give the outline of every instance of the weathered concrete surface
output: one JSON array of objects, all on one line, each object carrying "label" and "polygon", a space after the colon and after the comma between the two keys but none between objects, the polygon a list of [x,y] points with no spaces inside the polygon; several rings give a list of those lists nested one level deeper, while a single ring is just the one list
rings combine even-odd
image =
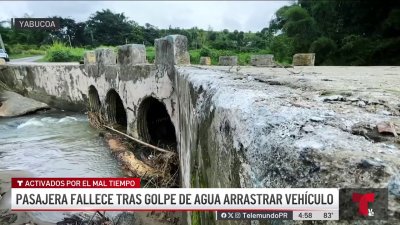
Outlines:
[{"label": "weathered concrete surface", "polygon": [[100,48],[95,50],[96,60],[97,63],[103,65],[115,65],[117,62],[117,57],[113,49],[107,48]]},{"label": "weathered concrete surface", "polygon": [[[399,87],[400,67],[362,68],[345,67],[333,68],[299,68],[294,72],[302,72],[294,75],[282,68],[262,68],[242,67],[239,73],[227,73],[229,67],[179,67],[178,72],[180,105],[186,106],[179,116],[181,133],[181,156],[184,185],[194,187],[265,187],[272,188],[295,187],[389,187],[390,195],[390,225],[399,220],[400,210],[399,193],[400,159],[399,140],[392,135],[388,140],[381,142],[353,133],[353,128],[360,123],[377,124],[383,121],[392,121],[399,126],[398,108],[400,93]],[[345,95],[349,99],[360,99],[378,110],[373,112],[350,101],[331,101],[325,99],[337,94]],[[201,214],[201,224],[208,224],[212,219],[209,214]],[[374,104],[375,99],[385,95],[383,104]],[[381,112],[381,107],[392,113]],[[375,90],[382,83],[387,85]],[[353,224],[350,222],[342,222],[338,224]],[[218,224],[233,224],[219,221]],[[392,106],[397,108],[389,111]],[[328,76],[332,81],[326,80]],[[251,224],[243,222],[238,224]]]},{"label": "weathered concrete surface", "polygon": [[35,65],[31,64],[25,65],[12,65],[10,64],[1,70],[0,81],[17,92],[25,96],[47,104],[54,107],[70,110],[79,111],[86,109],[87,93],[88,86],[83,65],[53,64],[39,64]]},{"label": "weathered concrete surface", "polygon": [[202,65],[211,65],[211,58],[209,57],[200,57],[200,61],[199,64]]},{"label": "weathered concrete surface", "polygon": [[219,59],[219,65],[224,66],[236,66],[238,63],[238,57],[236,56],[220,56]]},{"label": "weathered concrete surface", "polygon": [[293,66],[314,66],[315,60],[315,53],[298,53],[293,56]]},{"label": "weathered concrete surface", "polygon": [[156,55],[155,62],[157,64],[169,65],[190,64],[190,57],[187,46],[188,42],[186,37],[182,35],[171,35],[166,37],[155,40]]},{"label": "weathered concrete surface", "polygon": [[251,65],[256,66],[275,66],[274,57],[272,54],[268,54],[266,55],[251,55]]},{"label": "weathered concrete surface", "polygon": [[47,104],[30,99],[23,96],[14,92],[8,91],[0,91],[0,117],[10,117],[24,115],[26,114],[35,112],[42,109],[48,109],[49,107]]},{"label": "weathered concrete surface", "polygon": [[120,46],[118,48],[118,63],[121,64],[126,65],[130,65],[145,64],[146,62],[146,50],[144,45],[138,44],[130,44],[126,45]]}]

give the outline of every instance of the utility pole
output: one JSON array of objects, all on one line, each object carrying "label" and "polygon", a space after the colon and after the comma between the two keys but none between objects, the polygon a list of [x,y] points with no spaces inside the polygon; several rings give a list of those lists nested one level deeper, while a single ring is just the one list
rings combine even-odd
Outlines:
[{"label": "utility pole", "polygon": [[0,40],[1,48],[4,49],[5,52],[5,48],[4,43],[2,39],[1,34],[0,35]]}]

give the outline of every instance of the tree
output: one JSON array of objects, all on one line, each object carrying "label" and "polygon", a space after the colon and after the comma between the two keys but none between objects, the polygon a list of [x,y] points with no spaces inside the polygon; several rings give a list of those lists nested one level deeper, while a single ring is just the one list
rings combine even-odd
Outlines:
[{"label": "tree", "polygon": [[161,37],[160,34],[160,32],[158,28],[148,23],[146,23],[144,28],[143,33],[145,45],[154,45],[154,40]]},{"label": "tree", "polygon": [[[377,64],[381,65],[389,62],[396,64],[400,64],[400,54],[398,54],[400,39],[400,1],[386,1],[383,5],[382,2],[370,0],[323,0],[319,1],[311,0],[298,0],[298,4],[294,4],[290,6],[285,6],[276,11],[276,17],[270,23],[269,31],[275,35],[274,39],[282,35],[291,39],[294,47],[294,52],[307,51],[312,51],[316,53],[316,63],[333,63],[337,65],[372,65]],[[269,45],[281,46],[281,42],[274,41]]]},{"label": "tree", "polygon": [[114,13],[108,9],[104,10],[98,11],[92,15],[86,23],[87,25],[87,31],[93,38],[93,45],[121,45],[126,43],[127,39],[130,35],[131,29],[131,24],[128,19],[123,13]]},{"label": "tree", "polygon": [[87,43],[87,39],[84,34],[86,34],[84,32],[86,25],[85,23],[76,23],[75,20],[68,18],[56,17],[52,17],[58,19],[60,22],[60,27],[61,28],[56,31],[51,32],[52,36],[57,39],[72,46],[82,46],[86,44]]},{"label": "tree", "polygon": [[285,18],[285,22],[283,26],[283,30],[287,36],[293,38],[294,42],[294,50],[297,52],[307,52],[311,43],[317,36],[316,24],[314,19],[309,14],[306,9],[304,9],[299,6],[293,5],[295,6],[290,7],[284,12],[283,17]]}]

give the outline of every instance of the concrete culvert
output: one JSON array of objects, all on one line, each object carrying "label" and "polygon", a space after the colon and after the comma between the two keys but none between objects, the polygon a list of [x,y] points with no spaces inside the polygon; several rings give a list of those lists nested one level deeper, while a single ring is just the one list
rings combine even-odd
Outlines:
[{"label": "concrete culvert", "polygon": [[101,104],[97,89],[92,85],[89,88],[89,110],[92,112],[99,112],[101,107]]},{"label": "concrete culvert", "polygon": [[138,131],[141,138],[150,143],[165,148],[173,149],[175,150],[177,146],[176,136],[175,132],[175,128],[164,104],[153,97],[144,99],[139,108],[138,117]]},{"label": "concrete culvert", "polygon": [[111,123],[120,125],[119,129],[123,130],[124,132],[126,131],[127,123],[127,118],[125,108],[123,103],[118,93],[113,89],[107,93],[106,100],[106,112],[109,122]]}]

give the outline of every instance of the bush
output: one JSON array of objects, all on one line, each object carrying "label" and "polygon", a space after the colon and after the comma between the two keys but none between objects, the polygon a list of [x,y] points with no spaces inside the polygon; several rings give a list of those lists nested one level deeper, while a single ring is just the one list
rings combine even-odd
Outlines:
[{"label": "bush", "polygon": [[46,51],[52,46],[48,45],[41,45],[39,49],[39,50]]},{"label": "bush", "polygon": [[331,55],[335,52],[337,48],[335,43],[332,39],[325,37],[320,37],[310,45],[310,52],[315,53],[316,57],[315,61],[316,65],[325,64],[327,64],[327,59],[329,59]]},{"label": "bush", "polygon": [[255,53],[239,53],[238,56],[238,61],[239,65],[246,65],[250,64],[251,59],[251,55]]},{"label": "bush", "polygon": [[83,54],[84,56],[85,49],[81,48],[74,48],[66,47],[64,43],[59,42],[55,42],[48,50],[45,57],[45,60],[51,62],[68,62],[79,61],[83,59]]},{"label": "bush", "polygon": [[39,47],[35,45],[15,44],[13,45],[6,45],[6,50],[8,54],[12,57],[18,57],[16,58],[22,57],[26,57],[36,55],[46,55],[45,48],[41,46],[39,49]]},{"label": "bush", "polygon": [[200,56],[205,57],[210,57],[211,55],[211,50],[209,48],[203,47],[202,49],[201,47],[200,54],[199,52]]},{"label": "bush", "polygon": [[190,50],[189,52],[190,56],[190,60],[191,64],[199,64],[201,55],[201,50]]},{"label": "bush", "polygon": [[26,51],[25,50],[25,54],[32,55],[45,55],[46,53],[46,51],[42,50],[30,49]]},{"label": "bush", "polygon": [[400,37],[397,38],[385,39],[385,41],[379,42],[376,46],[373,54],[372,59],[369,63],[369,65],[400,65],[400,54],[399,56],[400,48]]},{"label": "bush", "polygon": [[334,57],[338,60],[337,65],[347,65],[356,66],[367,65],[371,60],[372,55],[375,47],[375,42],[371,40],[357,35],[350,35],[342,38],[342,45],[340,49],[339,48],[336,56]]},{"label": "bush", "polygon": [[293,39],[283,35],[279,35],[274,38],[273,39],[271,43],[271,48],[270,46],[273,55],[274,53],[274,58],[279,62],[291,63],[293,54],[294,54]]}]

